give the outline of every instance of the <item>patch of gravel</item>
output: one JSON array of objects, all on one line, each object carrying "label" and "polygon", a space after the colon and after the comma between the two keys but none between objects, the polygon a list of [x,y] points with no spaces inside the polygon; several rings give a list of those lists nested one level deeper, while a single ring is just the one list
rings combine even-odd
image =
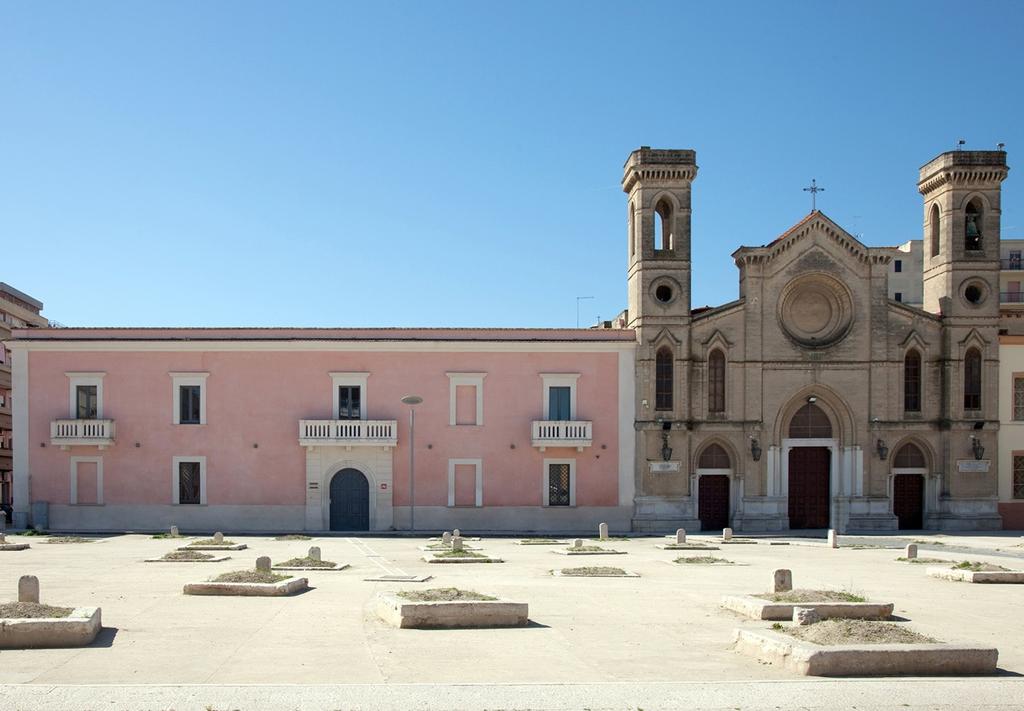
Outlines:
[{"label": "patch of gravel", "polygon": [[952,569],[963,570],[968,570],[974,572],[1002,572],[1012,570],[1003,566],[975,561],[962,561],[952,565]]},{"label": "patch of gravel", "polygon": [[198,551],[172,551],[162,556],[162,560],[175,561],[203,561],[213,559],[214,555]]},{"label": "patch of gravel", "polygon": [[765,593],[755,594],[754,597],[769,600],[773,602],[790,603],[824,602],[866,602],[865,598],[845,591],[800,589],[796,589],[785,593]]},{"label": "patch of gravel", "polygon": [[437,558],[484,558],[486,556],[477,552],[463,549],[464,550],[452,550],[447,550],[442,551],[432,554]]},{"label": "patch of gravel", "polygon": [[630,537],[620,536],[609,536],[604,539],[596,538],[592,538],[587,540],[593,540],[602,542],[615,541],[630,541],[631,539]]},{"label": "patch of gravel", "polygon": [[589,552],[602,551],[607,550],[607,549],[594,545],[584,545],[580,547],[570,547],[566,550],[575,551],[585,551]]},{"label": "patch of gravel", "polygon": [[73,544],[92,543],[94,539],[90,539],[74,536],[54,536],[46,540],[45,543],[50,544]]},{"label": "patch of gravel", "polygon": [[312,537],[306,535],[300,534],[289,534],[283,535],[276,536],[274,540],[279,541],[285,541],[312,540]]},{"label": "patch of gravel", "polygon": [[857,644],[920,644],[937,643],[935,639],[925,636],[897,623],[893,623],[859,620],[829,619],[811,625],[786,627],[780,631],[798,639],[826,646]]},{"label": "patch of gravel", "polygon": [[949,563],[950,561],[942,559],[930,558],[914,558],[898,557],[896,560],[900,562],[905,562],[913,564],[940,564]]},{"label": "patch of gravel", "polygon": [[210,539],[202,539],[190,542],[188,545],[193,546],[201,546],[224,545],[226,546],[235,545],[235,542],[231,540],[225,539],[219,542],[212,538]]},{"label": "patch of gravel", "polygon": [[520,544],[531,544],[540,545],[557,544],[564,543],[564,539],[544,538],[527,538],[519,540]]},{"label": "patch of gravel", "polygon": [[157,533],[150,537],[153,539],[181,539],[187,537],[180,535],[173,535],[169,533]]},{"label": "patch of gravel", "polygon": [[292,576],[287,575],[283,575],[265,571],[251,570],[243,570],[224,573],[212,579],[211,582],[244,583],[277,583]]},{"label": "patch of gravel", "polygon": [[719,558],[708,555],[706,556],[687,556],[676,558],[674,562],[678,564],[693,564],[702,565],[727,564],[731,565],[734,562],[723,558]]},{"label": "patch of gravel", "polygon": [[561,569],[561,575],[566,576],[579,576],[583,577],[590,576],[597,576],[601,577],[610,576],[626,576],[626,572],[622,568],[601,566],[586,566],[581,567]]},{"label": "patch of gravel", "polygon": [[326,568],[333,568],[337,566],[337,562],[322,560],[316,560],[309,557],[304,557],[300,558],[294,558],[274,565],[281,567],[303,567]]},{"label": "patch of gravel", "polygon": [[69,616],[74,608],[52,606],[38,603],[18,602],[0,604],[0,618],[8,619],[15,618],[64,618]]},{"label": "patch of gravel", "polygon": [[493,601],[499,598],[471,591],[450,587],[411,591],[400,591],[396,593],[398,597],[415,602],[465,601]]}]

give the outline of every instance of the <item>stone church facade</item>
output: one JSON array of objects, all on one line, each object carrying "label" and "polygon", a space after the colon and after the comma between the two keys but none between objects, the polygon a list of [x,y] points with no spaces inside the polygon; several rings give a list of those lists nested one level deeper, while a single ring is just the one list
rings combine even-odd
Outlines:
[{"label": "stone church facade", "polygon": [[645,147],[629,155],[622,184],[628,199],[629,306],[623,322],[637,335],[635,531],[730,527],[748,532],[827,527],[849,532],[908,529],[982,530],[1002,528],[997,509],[1000,182],[1008,175],[1003,151],[958,151],[943,154],[921,167],[918,185],[924,209],[923,309],[889,299],[887,277],[896,248],[867,247],[817,210],[767,245],[740,248],[732,255],[739,270],[739,299],[716,307],[697,309],[691,307],[691,187],[698,170],[691,150],[656,150]]}]

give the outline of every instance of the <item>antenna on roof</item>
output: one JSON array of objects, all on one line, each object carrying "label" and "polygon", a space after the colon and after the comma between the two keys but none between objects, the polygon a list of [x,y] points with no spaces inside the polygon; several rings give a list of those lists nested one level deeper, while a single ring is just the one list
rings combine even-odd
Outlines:
[{"label": "antenna on roof", "polygon": [[576,296],[576,327],[579,328],[580,326],[580,301],[587,299],[594,299],[594,296]]}]

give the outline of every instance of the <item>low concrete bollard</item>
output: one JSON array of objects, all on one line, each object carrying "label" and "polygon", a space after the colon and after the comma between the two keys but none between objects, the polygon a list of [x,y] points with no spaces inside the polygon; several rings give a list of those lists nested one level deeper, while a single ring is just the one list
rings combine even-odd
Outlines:
[{"label": "low concrete bollard", "polygon": [[599,523],[599,539],[603,541],[608,539],[608,523]]},{"label": "low concrete bollard", "polygon": [[722,538],[723,541],[728,541],[732,539],[733,535],[733,529],[727,527],[723,529]]},{"label": "low concrete bollard", "polygon": [[18,587],[18,601],[25,603],[40,603],[40,587],[39,580],[36,576],[30,575],[24,575],[19,578]]},{"label": "low concrete bollard", "polygon": [[676,544],[680,545],[686,543],[686,530],[681,528],[676,530]]},{"label": "low concrete bollard", "polygon": [[267,556],[259,556],[256,561],[256,571],[262,571],[269,572],[271,569],[271,559]]},{"label": "low concrete bollard", "polygon": [[460,529],[457,528],[453,530],[452,536],[455,537],[461,537],[461,533]]},{"label": "low concrete bollard", "polygon": [[322,557],[321,549],[315,546],[310,548],[308,552],[308,556],[311,560],[318,561],[322,561]]},{"label": "low concrete bollard", "polygon": [[176,525],[172,525],[170,528],[170,536],[174,537],[178,537],[180,535],[178,527]]},{"label": "low concrete bollard", "polygon": [[451,549],[454,551],[463,551],[463,541],[461,536],[455,535],[451,540]]},{"label": "low concrete bollard", "polygon": [[771,593],[777,593],[788,592],[792,590],[792,572],[788,569],[778,569],[773,572],[772,588]]},{"label": "low concrete bollard", "polygon": [[583,543],[582,539],[574,539],[572,547],[575,549],[580,549],[583,547]]},{"label": "low concrete bollard", "polygon": [[918,548],[917,544],[911,543],[906,545],[904,555],[908,559],[916,559],[918,556]]},{"label": "low concrete bollard", "polygon": [[828,547],[834,549],[838,548],[838,537],[836,531],[833,529],[829,529],[827,536],[827,543]]},{"label": "low concrete bollard", "polygon": [[215,544],[222,544],[224,539],[224,534],[221,532],[215,532],[213,536],[213,541],[214,539]]},{"label": "low concrete bollard", "polygon": [[452,535],[450,531],[445,531],[442,535],[441,540],[442,544],[446,546],[451,546]]}]

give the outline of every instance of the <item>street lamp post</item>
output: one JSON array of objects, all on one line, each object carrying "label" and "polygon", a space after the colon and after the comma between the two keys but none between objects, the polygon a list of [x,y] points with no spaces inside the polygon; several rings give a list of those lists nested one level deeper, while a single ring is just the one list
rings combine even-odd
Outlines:
[{"label": "street lamp post", "polygon": [[415,531],[415,480],[414,476],[415,458],[415,406],[423,402],[422,397],[415,395],[408,395],[401,398],[401,402],[410,406],[410,450],[409,454],[410,460],[409,478],[410,492],[410,531]]}]

